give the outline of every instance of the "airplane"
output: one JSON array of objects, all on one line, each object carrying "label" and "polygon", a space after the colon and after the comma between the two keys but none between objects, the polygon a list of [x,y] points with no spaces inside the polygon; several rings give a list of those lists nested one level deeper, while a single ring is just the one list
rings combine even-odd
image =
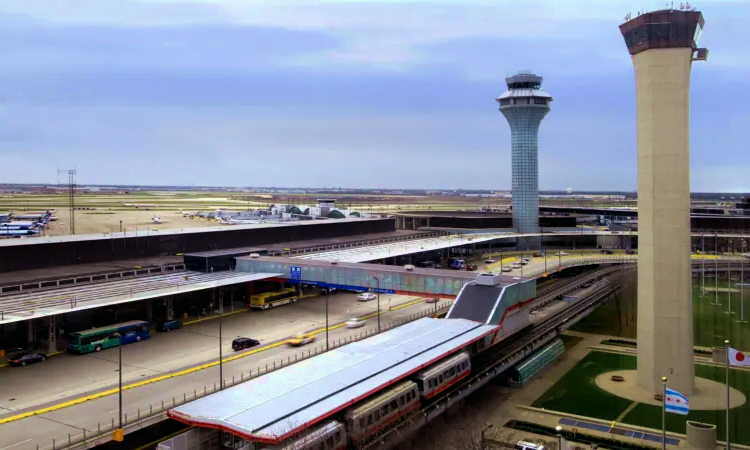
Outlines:
[{"label": "airplane", "polygon": [[155,224],[161,224],[163,223],[161,219],[159,217],[155,216],[152,218],[152,222]]},{"label": "airplane", "polygon": [[188,211],[180,210],[180,212],[183,216],[184,217],[190,216],[191,217],[196,215],[200,212],[196,211],[194,212]]},{"label": "airplane", "polygon": [[239,224],[255,224],[260,222],[257,220],[238,219],[222,217],[221,216],[220,221],[224,224],[230,224],[234,225]]},{"label": "airplane", "polygon": [[2,228],[0,231],[0,237],[19,237],[24,236],[35,235],[39,233],[37,230],[29,229],[10,229]]}]

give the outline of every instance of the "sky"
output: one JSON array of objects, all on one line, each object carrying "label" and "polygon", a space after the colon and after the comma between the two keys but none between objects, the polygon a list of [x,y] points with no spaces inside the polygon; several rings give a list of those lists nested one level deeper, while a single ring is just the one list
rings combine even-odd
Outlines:
[{"label": "sky", "polygon": [[[341,0],[0,0],[0,183],[58,182],[57,168],[76,168],[78,184],[109,184],[464,189],[508,190],[511,185],[510,130],[494,99],[505,91],[504,77],[523,69],[544,75],[544,87],[553,97],[552,109],[541,125],[539,140],[539,189],[636,190],[637,183],[635,91],[632,65],[618,27],[627,13],[664,8],[666,1],[576,0],[451,0],[447,1]],[[750,90],[750,58],[743,57],[750,2],[704,0],[697,4],[707,21],[700,45],[710,48],[709,62],[693,64],[691,84],[691,187],[693,191],[750,192],[747,94]]]}]

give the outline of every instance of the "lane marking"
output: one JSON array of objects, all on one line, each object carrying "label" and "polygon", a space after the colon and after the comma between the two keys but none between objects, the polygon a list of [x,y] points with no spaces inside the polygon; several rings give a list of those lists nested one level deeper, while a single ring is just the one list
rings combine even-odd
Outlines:
[{"label": "lane marking", "polygon": [[414,305],[425,301],[425,299],[423,298],[419,298],[419,299],[399,305],[390,308],[389,311],[394,311]]},{"label": "lane marking", "polygon": [[[113,388],[98,393],[78,398],[64,402],[39,409],[4,418],[0,418],[0,424],[8,423],[27,418],[32,416],[45,414],[89,401],[94,400],[119,393],[119,388]],[[168,379],[175,378],[209,368],[218,366],[220,362],[218,360],[191,368],[122,386],[123,391],[134,389]],[[222,359],[220,363],[225,363],[233,361],[285,345],[291,337],[282,339],[278,342],[271,344],[240,354]],[[328,327],[328,330],[334,330],[345,326],[346,322],[344,322]],[[317,334],[327,331],[324,327],[304,334]],[[377,316],[377,311],[361,317],[359,319],[366,319]]]},{"label": "lane marking", "polygon": [[4,447],[1,449],[0,450],[3,450],[8,449],[15,446],[26,443],[32,440],[31,438],[24,441],[20,442]]}]

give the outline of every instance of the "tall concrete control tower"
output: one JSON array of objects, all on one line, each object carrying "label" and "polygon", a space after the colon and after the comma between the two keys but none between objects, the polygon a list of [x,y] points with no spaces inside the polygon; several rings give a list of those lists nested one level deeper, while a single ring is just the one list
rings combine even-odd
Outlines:
[{"label": "tall concrete control tower", "polygon": [[543,78],[530,72],[525,71],[506,78],[507,91],[495,100],[499,103],[499,109],[508,121],[511,131],[512,147],[512,191],[513,225],[522,233],[539,233],[538,156],[538,131],[542,120],[550,110],[551,95],[541,89]]},{"label": "tall concrete control tower", "polygon": [[690,230],[689,115],[690,78],[692,61],[706,59],[707,50],[696,48],[704,23],[701,12],[690,10],[662,10],[641,14],[619,26],[632,59],[635,72],[637,110],[638,169],[638,209],[639,219],[637,359],[639,384],[653,392],[661,392],[661,377],[668,376],[670,387],[686,395],[694,392],[693,326],[691,291]]}]

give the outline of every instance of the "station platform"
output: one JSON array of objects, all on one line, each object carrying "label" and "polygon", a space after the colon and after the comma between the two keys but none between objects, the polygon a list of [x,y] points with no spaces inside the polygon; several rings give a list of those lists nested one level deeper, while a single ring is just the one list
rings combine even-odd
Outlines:
[{"label": "station platform", "polygon": [[424,318],[363,340],[344,346],[282,369],[268,376],[262,376],[196,401],[171,409],[167,416],[190,425],[221,429],[247,440],[269,444],[277,444],[296,433],[308,428],[379,391],[495,332],[498,327],[483,325],[467,320],[444,320]]}]

